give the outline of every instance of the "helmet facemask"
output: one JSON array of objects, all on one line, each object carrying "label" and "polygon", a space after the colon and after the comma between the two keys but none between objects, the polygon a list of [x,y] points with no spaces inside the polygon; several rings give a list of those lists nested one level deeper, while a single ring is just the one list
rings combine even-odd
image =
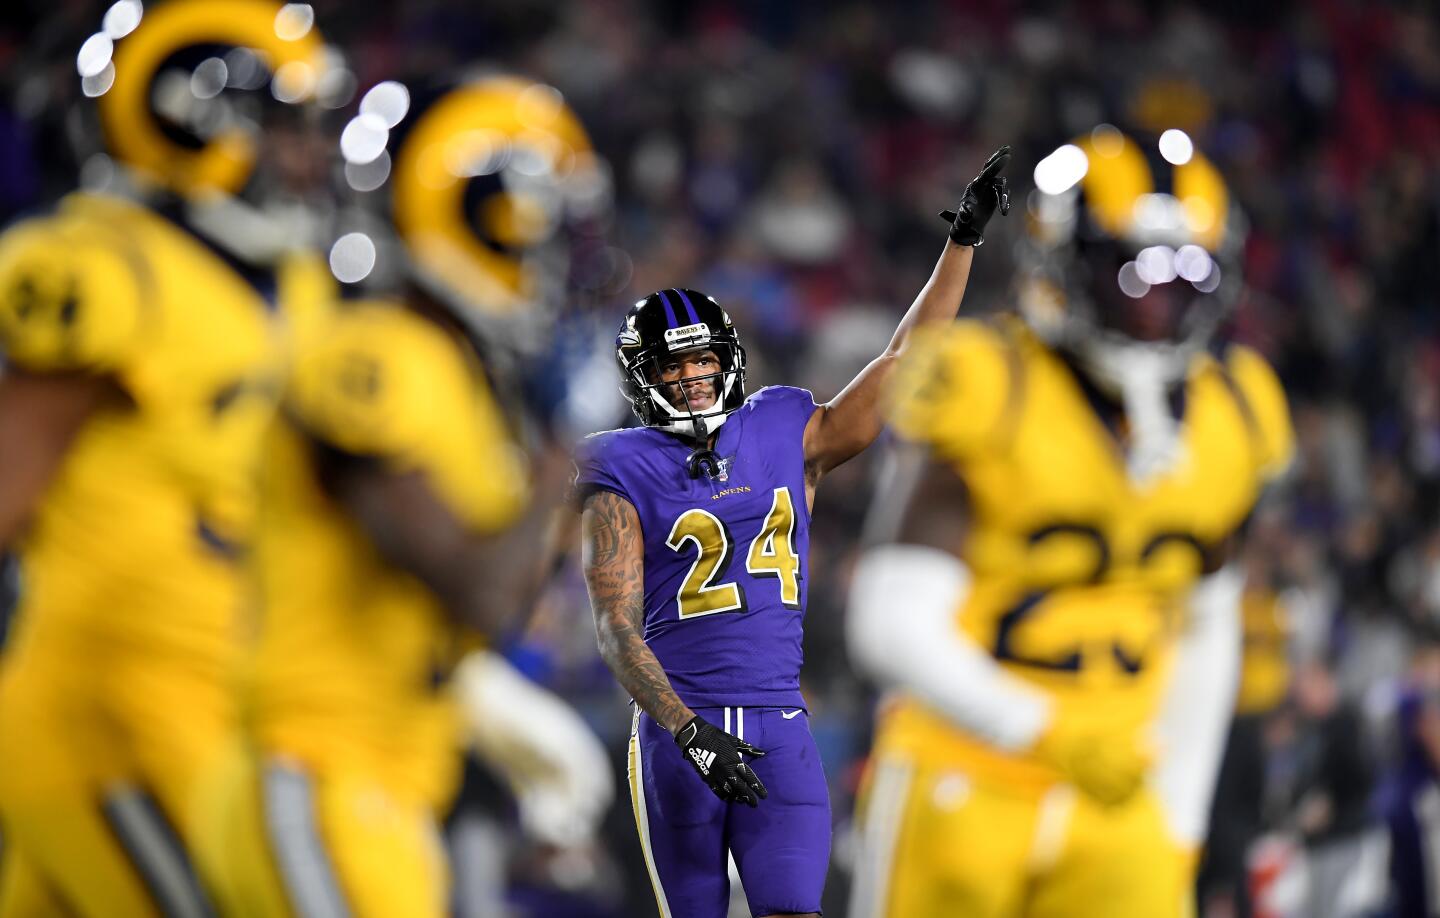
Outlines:
[{"label": "helmet facemask", "polygon": [[[661,381],[661,366],[670,353],[640,355],[628,364],[622,390],[645,425],[699,440],[705,440],[722,426],[729,414],[743,402],[745,363],[744,349],[739,344],[716,343],[685,350],[707,349],[714,352],[721,366],[720,370],[712,374],[685,377],[674,381]],[[715,388],[715,398],[708,406],[698,407],[693,404],[687,386],[700,381],[711,381]],[[678,392],[678,407],[670,397],[670,392]]]}]

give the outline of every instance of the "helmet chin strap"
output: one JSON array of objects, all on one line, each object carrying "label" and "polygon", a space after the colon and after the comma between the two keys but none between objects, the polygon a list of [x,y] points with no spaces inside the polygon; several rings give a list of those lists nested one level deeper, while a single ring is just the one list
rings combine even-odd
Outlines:
[{"label": "helmet chin strap", "polygon": [[696,440],[703,443],[723,425],[728,416],[722,409],[721,413],[711,414],[685,414],[671,417],[667,423],[656,426],[660,429]]},{"label": "helmet chin strap", "polygon": [[710,480],[725,480],[725,475],[720,457],[709,446],[709,435],[720,428],[729,414],[723,411],[723,396],[711,407],[720,409],[720,414],[698,414],[691,412],[679,422],[696,432],[690,435],[696,440],[696,446],[687,458],[686,469],[690,479],[697,479],[703,474]]},{"label": "helmet chin strap", "polygon": [[1179,425],[1171,411],[1168,398],[1169,388],[1183,378],[1188,362],[1188,348],[1172,346],[1155,345],[1117,340],[1117,335],[1090,337],[1074,350],[1083,370],[1101,389],[1122,401],[1130,431],[1127,453],[1127,467],[1131,480],[1141,486],[1152,484],[1158,476],[1174,468],[1185,456]]},{"label": "helmet chin strap", "polygon": [[717,396],[714,405],[700,411],[676,408],[663,396],[658,388],[650,388],[650,396],[669,416],[665,423],[654,425],[659,429],[697,440],[702,445],[726,422],[729,412],[723,407],[737,377],[734,371],[727,371],[722,374],[723,385],[717,387]]}]

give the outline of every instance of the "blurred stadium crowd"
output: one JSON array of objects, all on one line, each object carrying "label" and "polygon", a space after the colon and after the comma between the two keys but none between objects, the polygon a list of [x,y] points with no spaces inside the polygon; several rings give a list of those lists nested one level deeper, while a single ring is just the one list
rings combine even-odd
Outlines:
[{"label": "blurred stadium crowd", "polygon": [[[1012,189],[1024,202],[1036,160],[1094,123],[1184,128],[1222,169],[1251,224],[1244,265],[1248,290],[1228,334],[1261,350],[1280,370],[1296,420],[1300,460],[1284,486],[1258,511],[1249,555],[1244,683],[1211,831],[1225,853],[1202,872],[1204,914],[1383,914],[1389,885],[1383,847],[1398,802],[1431,786],[1440,767],[1440,165],[1440,22],[1427,4],[1337,1],[1262,3],[890,3],[489,2],[318,0],[315,13],[365,88],[382,78],[494,66],[539,78],[561,89],[612,170],[615,207],[579,304],[555,333],[555,372],[534,385],[572,436],[626,423],[609,348],[622,307],[654,288],[683,284],[709,291],[732,312],[750,350],[752,387],[783,381],[829,398],[883,345],[942,244],[935,211],[996,144],[1015,147]],[[845,836],[874,696],[846,664],[842,628],[846,587],[877,470],[877,451],[842,468],[816,503],[804,681],[838,819],[828,914],[842,915],[847,868]],[[59,131],[24,91],[42,77],[79,91],[72,54],[98,14],[91,2],[17,3],[1,13],[0,217],[7,221],[49,203],[75,180]],[[558,570],[523,640],[506,650],[513,663],[573,702],[608,744],[620,778],[629,723],[624,697],[597,656],[583,581],[574,558]],[[622,786],[603,847],[589,862],[555,864],[512,854],[512,905],[519,914],[643,914],[650,900]],[[1018,227],[1013,217],[978,254],[964,313],[1006,310]],[[486,840],[510,831],[498,786],[476,769],[455,823],[477,860],[511,848]],[[1324,889],[1331,911],[1303,903]]]}]

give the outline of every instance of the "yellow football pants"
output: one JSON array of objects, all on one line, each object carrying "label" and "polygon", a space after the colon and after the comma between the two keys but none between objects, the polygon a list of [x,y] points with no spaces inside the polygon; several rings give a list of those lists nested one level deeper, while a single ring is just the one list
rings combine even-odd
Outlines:
[{"label": "yellow football pants", "polygon": [[977,782],[953,767],[925,766],[901,755],[881,755],[873,762],[860,803],[860,842],[851,918],[909,918],[913,916],[995,918],[1180,918],[1192,913],[1183,855],[1169,837],[1157,797],[1146,789],[1119,807],[1105,809],[1064,784],[1039,792]]},{"label": "yellow football pants", "polygon": [[206,916],[213,913],[187,853],[195,839],[193,793],[231,728],[228,694],[211,682],[158,663],[114,655],[99,663],[78,650],[73,654],[11,654],[0,669],[0,825],[5,847],[0,859],[0,918],[65,915],[147,918],[162,915]]},{"label": "yellow football pants", "polygon": [[224,915],[260,918],[291,915],[303,918],[407,916],[441,918],[448,914],[449,871],[435,816],[428,807],[403,803],[377,782],[363,774],[313,773],[291,761],[274,758],[258,759],[249,751],[235,750],[204,796],[210,820],[198,857],[214,879]]}]

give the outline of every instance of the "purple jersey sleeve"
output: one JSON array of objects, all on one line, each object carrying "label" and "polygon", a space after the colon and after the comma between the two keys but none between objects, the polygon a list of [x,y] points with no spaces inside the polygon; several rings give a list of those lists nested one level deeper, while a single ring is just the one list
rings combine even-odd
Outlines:
[{"label": "purple jersey sleeve", "polygon": [[786,386],[770,386],[758,390],[747,400],[746,407],[752,410],[762,410],[778,416],[775,425],[782,430],[798,430],[803,437],[803,429],[818,406],[811,392],[802,388]]},{"label": "purple jersey sleeve", "polygon": [[596,491],[610,491],[634,503],[613,466],[610,456],[617,431],[605,431],[588,436],[577,445],[574,452],[576,474],[570,499],[577,510],[583,509],[584,501]]}]

